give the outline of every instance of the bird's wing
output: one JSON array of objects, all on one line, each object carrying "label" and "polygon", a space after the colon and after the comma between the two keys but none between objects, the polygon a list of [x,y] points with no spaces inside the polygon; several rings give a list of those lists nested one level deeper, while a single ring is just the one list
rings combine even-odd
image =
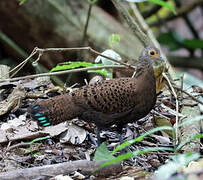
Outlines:
[{"label": "bird's wing", "polygon": [[108,114],[114,116],[119,113],[123,113],[127,111],[132,108],[136,103],[136,81],[131,78],[126,78],[122,79],[116,79],[100,82],[93,85],[87,86],[85,86],[76,91],[72,93],[72,97],[75,104],[86,109]]}]

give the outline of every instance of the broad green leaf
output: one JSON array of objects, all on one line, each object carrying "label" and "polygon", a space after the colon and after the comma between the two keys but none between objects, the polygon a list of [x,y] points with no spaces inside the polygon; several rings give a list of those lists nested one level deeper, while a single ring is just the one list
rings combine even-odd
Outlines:
[{"label": "broad green leaf", "polygon": [[97,73],[109,78],[113,78],[112,77],[111,75],[113,74],[109,75],[107,70],[106,69],[102,69],[100,70],[88,70],[88,73]]},{"label": "broad green leaf", "polygon": [[174,156],[171,157],[172,160],[163,165],[158,168],[158,170],[155,175],[156,175],[157,179],[163,179],[161,180],[169,179],[178,169],[182,168],[187,165],[192,161],[199,159],[200,155],[197,153],[187,153],[185,154],[181,154]]},{"label": "broad green leaf", "polygon": [[[94,64],[89,62],[79,61],[74,62],[70,61],[69,62],[65,62],[57,64],[57,66],[51,69],[51,72],[60,71],[72,69],[83,67],[92,67],[103,66],[103,64]],[[109,74],[109,71],[105,69],[100,69],[102,70],[89,70],[86,72],[91,73],[97,73],[107,77],[112,76],[112,74]]]},{"label": "broad green leaf", "polygon": [[144,138],[145,137],[156,132],[163,130],[169,130],[174,131],[174,128],[167,126],[161,126],[163,127],[158,127],[150,130],[145,133],[137,138],[132,140],[127,141],[122,144],[118,146],[113,150],[112,155],[116,153],[118,151],[124,149],[124,148],[133,144],[136,142],[139,142],[143,140]]},{"label": "broad green leaf", "polygon": [[92,160],[97,161],[102,161],[113,160],[115,157],[112,155],[111,154],[108,150],[105,142],[103,142],[96,150],[94,157],[94,159]]},{"label": "broad green leaf", "polygon": [[65,62],[57,64],[57,66],[51,69],[51,72],[64,70],[73,69],[81,67],[92,67],[94,64],[88,62],[78,61],[74,61],[76,62],[68,61],[70,62]]},{"label": "broad green leaf", "polygon": [[[102,75],[108,78],[112,78],[113,74],[111,69],[106,70],[108,69],[101,69],[99,70],[89,70],[86,72],[91,73],[97,73]],[[94,64],[94,67],[101,66],[105,65],[103,64]]]}]

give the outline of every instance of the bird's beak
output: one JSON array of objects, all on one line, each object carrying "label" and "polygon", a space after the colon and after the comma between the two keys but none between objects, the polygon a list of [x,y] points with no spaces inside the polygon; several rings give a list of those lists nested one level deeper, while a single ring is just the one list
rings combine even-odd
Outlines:
[{"label": "bird's beak", "polygon": [[166,63],[164,59],[160,56],[161,57],[157,58],[154,62],[153,60],[153,67],[156,68],[162,66],[164,66],[165,62]]},{"label": "bird's beak", "polygon": [[159,59],[161,62],[165,62],[165,61],[160,55]]}]

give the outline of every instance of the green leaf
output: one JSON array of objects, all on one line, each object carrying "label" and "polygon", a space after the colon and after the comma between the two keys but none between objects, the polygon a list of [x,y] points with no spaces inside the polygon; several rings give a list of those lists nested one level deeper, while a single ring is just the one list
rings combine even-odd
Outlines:
[{"label": "green leaf", "polygon": [[93,5],[98,1],[96,0],[88,0],[88,3],[92,5]]},{"label": "green leaf", "polygon": [[138,150],[132,153],[134,153],[134,156],[139,156],[137,155],[145,154],[150,152],[159,151],[173,151],[174,149],[173,148],[163,147],[151,147],[146,149],[140,150]]},{"label": "green leaf", "polygon": [[20,0],[20,1],[19,5],[23,5],[27,0]]},{"label": "green leaf", "polygon": [[187,39],[183,39],[179,34],[174,31],[170,31],[172,32],[165,33],[161,33],[158,38],[157,38],[160,43],[169,47],[171,51],[177,50],[184,47],[190,49],[196,50],[197,49],[203,49],[203,40],[199,39],[190,39],[192,40]]},{"label": "green leaf", "polygon": [[[89,62],[79,61],[74,62],[70,61],[69,62],[65,62],[57,64],[57,66],[53,68],[52,68],[50,72],[60,71],[72,69],[83,67],[92,67],[103,66],[103,64],[94,64]],[[86,72],[90,73],[94,73],[92,72],[100,74],[106,77],[110,77],[108,78],[112,77],[112,73],[109,74],[109,71],[105,69],[100,69],[102,70],[89,70]]]},{"label": "green leaf", "polygon": [[169,126],[161,126],[163,127],[158,127],[150,130],[145,133],[144,134],[140,136],[135,139],[127,141],[122,144],[118,146],[113,150],[112,155],[116,153],[118,151],[124,149],[124,148],[133,144],[136,142],[139,142],[143,140],[144,138],[145,137],[158,131],[165,130],[169,130],[174,131],[174,128],[173,128]]},{"label": "green leaf", "polygon": [[181,44],[183,43],[184,39],[175,31],[171,31],[171,33],[175,41]]},{"label": "green leaf", "polygon": [[178,39],[176,35],[175,36],[174,32],[169,32],[165,33],[161,33],[158,37],[157,40],[158,40],[160,44],[168,46],[171,51],[174,51],[179,49],[183,47],[182,46],[178,40],[176,39]]},{"label": "green leaf", "polygon": [[184,154],[181,154],[174,156],[171,157],[172,161],[170,161],[163,165],[158,168],[158,170],[155,175],[156,175],[157,179],[163,179],[161,180],[168,179],[169,179],[171,175],[173,175],[178,169],[182,168],[187,165],[189,164],[189,162],[199,159],[200,155],[197,153],[188,153]]},{"label": "green leaf", "polygon": [[112,155],[111,154],[108,150],[105,142],[103,142],[96,150],[94,157],[94,159],[92,160],[96,161],[100,161],[113,160],[115,157]]},{"label": "green leaf", "polygon": [[51,69],[51,72],[60,71],[64,70],[73,69],[81,67],[92,67],[94,64],[88,62],[78,61],[74,62],[70,61],[69,62],[65,62],[57,64],[57,66]]},{"label": "green leaf", "polygon": [[203,49],[203,40],[197,39],[190,39],[192,40],[185,39],[183,42],[183,44],[187,47],[191,49],[195,49],[193,50],[198,49]]},{"label": "green leaf", "polygon": [[167,8],[172,12],[174,12],[172,13],[176,15],[176,12],[174,8],[169,4],[163,1],[159,0],[149,0],[149,2],[153,2],[154,3],[162,6]]},{"label": "green leaf", "polygon": [[176,15],[176,12],[174,8],[169,4],[161,0],[127,0],[125,1],[132,2],[143,2],[148,1],[159,5],[167,8]]},{"label": "green leaf", "polygon": [[37,138],[28,143],[28,144],[32,145],[34,143],[42,140],[49,139],[51,137],[49,136],[45,137],[43,137]]},{"label": "green leaf", "polygon": [[[98,70],[89,70],[86,72],[91,73],[97,73],[109,78],[112,78],[113,74],[112,71],[105,69],[102,69]],[[103,66],[103,64],[94,64],[94,67],[101,66]]]},{"label": "green leaf", "polygon": [[132,152],[129,152],[125,154],[120,155],[115,158],[104,163],[99,166],[99,168],[110,165],[115,163],[120,162],[129,158],[143,154],[145,154],[149,152],[158,151],[165,151],[163,150],[173,151],[173,148],[161,147],[156,147],[152,148],[149,148],[145,149]]},{"label": "green leaf", "polygon": [[127,0],[125,1],[132,2],[139,2],[137,3],[141,2],[145,2],[149,0]]},{"label": "green leaf", "polygon": [[120,36],[117,34],[112,34],[109,39],[109,43],[110,47],[114,47],[112,46],[120,42]]},{"label": "green leaf", "polygon": [[203,138],[203,134],[198,134],[192,137],[190,137],[185,141],[180,143],[176,149],[176,151],[178,151],[186,144],[194,140],[198,139]]},{"label": "green leaf", "polygon": [[134,156],[133,152],[128,152],[128,153],[120,155],[113,159],[106,162],[105,162],[99,166],[99,168],[107,166],[115,163],[120,162],[126,159],[128,159]]}]

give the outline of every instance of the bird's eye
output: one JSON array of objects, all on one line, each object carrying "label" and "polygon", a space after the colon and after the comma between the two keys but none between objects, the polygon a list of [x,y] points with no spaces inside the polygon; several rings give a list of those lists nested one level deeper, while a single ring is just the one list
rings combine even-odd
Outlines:
[{"label": "bird's eye", "polygon": [[148,54],[154,58],[157,58],[159,54],[158,53],[158,52],[154,50],[150,50],[149,49]]},{"label": "bird's eye", "polygon": [[153,55],[151,56],[155,55],[155,52],[154,51],[150,51],[150,55]]}]

